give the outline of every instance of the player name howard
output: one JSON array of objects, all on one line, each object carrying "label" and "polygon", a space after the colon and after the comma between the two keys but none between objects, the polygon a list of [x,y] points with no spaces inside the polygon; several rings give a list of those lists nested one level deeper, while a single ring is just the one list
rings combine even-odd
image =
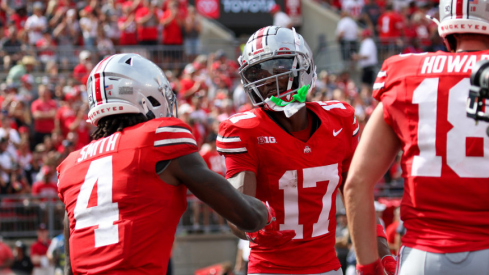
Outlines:
[{"label": "player name howard", "polygon": [[438,55],[430,55],[425,57],[422,61],[420,69],[419,74],[433,74],[456,73],[470,73],[474,65],[480,60],[489,59],[489,54],[477,55],[463,54],[455,55]]}]

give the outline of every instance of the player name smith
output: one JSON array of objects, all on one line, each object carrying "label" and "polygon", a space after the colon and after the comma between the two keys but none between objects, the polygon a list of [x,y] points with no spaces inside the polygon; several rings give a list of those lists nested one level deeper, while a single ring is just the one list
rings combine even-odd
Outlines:
[{"label": "player name smith", "polygon": [[421,69],[420,74],[428,74],[451,73],[464,73],[471,72],[472,67],[480,60],[489,59],[489,55],[432,55],[424,58]]},{"label": "player name smith", "polygon": [[110,136],[105,138],[100,139],[85,146],[80,150],[80,156],[77,160],[77,162],[80,162],[88,158],[91,158],[98,155],[115,151],[117,142],[120,135],[121,134],[117,132]]}]

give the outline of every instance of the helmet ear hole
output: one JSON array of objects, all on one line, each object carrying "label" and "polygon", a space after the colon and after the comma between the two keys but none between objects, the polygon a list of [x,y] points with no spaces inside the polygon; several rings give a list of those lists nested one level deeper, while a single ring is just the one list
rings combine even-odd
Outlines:
[{"label": "helmet ear hole", "polygon": [[156,107],[161,105],[159,101],[157,101],[154,97],[150,96],[148,96],[148,100],[149,100],[153,107]]}]

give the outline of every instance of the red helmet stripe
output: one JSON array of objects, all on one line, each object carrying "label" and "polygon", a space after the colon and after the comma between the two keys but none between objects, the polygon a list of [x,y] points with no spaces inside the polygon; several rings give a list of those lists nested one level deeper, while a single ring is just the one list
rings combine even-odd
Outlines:
[{"label": "red helmet stripe", "polygon": [[258,50],[263,48],[263,35],[268,28],[269,27],[265,27],[263,28],[262,28],[258,31],[256,45],[256,49],[254,50]]},{"label": "red helmet stripe", "polygon": [[96,73],[94,74],[94,78],[93,85],[94,85],[93,89],[94,93],[94,97],[96,101],[96,105],[100,105],[102,103],[102,99],[100,85],[101,80],[100,77],[100,73]]},{"label": "red helmet stripe", "polygon": [[103,79],[103,72],[108,63],[108,60],[113,56],[109,56],[102,60],[97,66],[95,70],[94,77],[93,86],[94,84],[93,91],[94,95],[93,95],[96,101],[96,105],[100,105],[100,104],[104,103],[104,99],[106,101],[105,89],[104,84],[104,80],[100,78],[102,77]]},{"label": "red helmet stripe", "polygon": [[463,18],[464,12],[463,13],[464,7],[463,2],[465,1],[463,0],[457,0],[456,3],[456,18]]}]

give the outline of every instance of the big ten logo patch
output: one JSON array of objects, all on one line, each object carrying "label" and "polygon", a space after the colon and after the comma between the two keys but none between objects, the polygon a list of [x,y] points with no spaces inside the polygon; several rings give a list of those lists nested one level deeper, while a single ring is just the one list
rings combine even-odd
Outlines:
[{"label": "big ten logo patch", "polygon": [[266,137],[268,136],[259,136],[261,137],[257,137],[258,140],[258,144],[264,144],[277,143],[276,139],[274,139],[276,138],[272,136]]}]

